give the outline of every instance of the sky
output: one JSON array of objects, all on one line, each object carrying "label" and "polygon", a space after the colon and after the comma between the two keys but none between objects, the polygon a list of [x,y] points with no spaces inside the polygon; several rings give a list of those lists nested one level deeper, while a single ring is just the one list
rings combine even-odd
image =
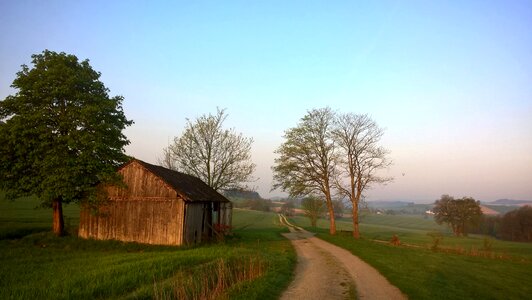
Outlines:
[{"label": "sky", "polygon": [[532,199],[532,1],[188,1],[0,1],[0,100],[16,92],[10,86],[22,64],[31,65],[31,55],[47,49],[76,55],[81,60],[88,59],[112,95],[122,95],[125,115],[136,123],[124,131],[131,143],[126,149],[127,154],[155,164],[164,147],[183,131],[186,121],[225,107],[228,117],[224,125],[253,138],[252,159],[257,166],[253,187],[264,197],[282,196],[282,191],[271,191],[274,151],[282,143],[284,131],[296,125],[309,109],[329,107],[338,112],[368,114],[386,131],[380,144],[390,150],[393,165],[381,173],[396,179],[386,186],[376,186],[367,192],[367,200],[408,200],[429,204],[445,193],[457,197],[469,196],[486,202],[502,198]]}]

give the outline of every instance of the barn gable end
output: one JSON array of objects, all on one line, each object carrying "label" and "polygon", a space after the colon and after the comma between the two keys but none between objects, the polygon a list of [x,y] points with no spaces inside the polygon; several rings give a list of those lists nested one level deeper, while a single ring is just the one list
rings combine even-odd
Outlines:
[{"label": "barn gable end", "polygon": [[127,188],[115,186],[106,187],[108,195],[111,200],[134,199],[174,199],[178,197],[176,191],[172,187],[159,177],[153,173],[136,160],[133,160],[121,167],[118,171],[122,176]]},{"label": "barn gable end", "polygon": [[107,203],[99,207],[96,215],[88,209],[82,209],[80,216],[79,236],[84,238],[111,239],[152,244],[173,245],[196,243],[212,236],[216,224],[225,226],[230,225],[232,206],[228,200],[197,178],[150,164],[134,159],[121,167],[118,171],[123,177],[125,187],[113,186],[106,187],[109,199]]}]

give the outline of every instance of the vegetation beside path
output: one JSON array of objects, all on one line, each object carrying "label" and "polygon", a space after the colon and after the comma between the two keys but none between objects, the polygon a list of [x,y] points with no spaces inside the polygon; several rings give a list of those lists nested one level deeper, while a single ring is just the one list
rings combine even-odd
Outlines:
[{"label": "vegetation beside path", "polygon": [[[0,198],[0,299],[37,299],[52,298],[57,299],[130,298],[134,299],[161,298],[199,298],[207,296],[237,299],[277,299],[291,280],[296,257],[290,242],[279,234],[287,229],[279,226],[277,214],[234,210],[234,235],[222,243],[180,248],[108,241],[80,240],[75,235],[59,238],[50,233],[51,209],[34,209],[38,204],[37,199],[27,198],[13,202]],[[74,205],[65,207],[68,229],[75,232],[79,218],[79,209]]]},{"label": "vegetation beside path", "polygon": [[[482,250],[485,241],[484,237],[476,236],[465,238],[452,238],[443,226],[440,232],[443,239],[437,249],[431,250],[434,241],[430,234],[435,232],[436,227],[422,218],[387,216],[377,216],[365,220],[361,227],[362,236],[361,240],[354,240],[351,235],[348,222],[338,221],[339,233],[335,236],[329,235],[326,227],[329,223],[319,220],[317,228],[311,228],[308,219],[301,217],[294,217],[289,220],[295,224],[317,233],[318,237],[348,250],[377,269],[393,284],[412,299],[527,299],[532,293],[532,286],[528,283],[532,275],[532,244],[497,241],[489,241],[490,252],[501,254],[503,258],[491,258],[475,255],[475,249]],[[398,235],[401,242],[407,241],[409,246],[393,246],[389,242],[394,234]]]}]

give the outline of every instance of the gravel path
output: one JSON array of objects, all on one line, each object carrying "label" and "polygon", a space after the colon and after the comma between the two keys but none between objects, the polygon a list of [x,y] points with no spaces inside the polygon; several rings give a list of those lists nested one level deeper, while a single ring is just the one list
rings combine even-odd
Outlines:
[{"label": "gravel path", "polygon": [[348,251],[313,236],[313,234],[289,223],[284,216],[279,215],[280,221],[290,229],[290,233],[284,234],[293,244],[297,252],[298,258],[295,279],[284,293],[280,299],[353,299],[356,290],[356,298],[361,299],[408,299],[398,288],[389,283],[378,271]]}]

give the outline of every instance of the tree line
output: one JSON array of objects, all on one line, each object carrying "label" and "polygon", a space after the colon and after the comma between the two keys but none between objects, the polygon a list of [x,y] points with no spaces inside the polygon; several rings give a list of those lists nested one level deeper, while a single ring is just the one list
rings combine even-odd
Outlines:
[{"label": "tree line", "polygon": [[508,212],[501,216],[482,216],[477,226],[472,229],[472,232],[481,234],[490,235],[496,238],[512,241],[527,242],[532,242],[532,207],[527,205],[515,210]]}]

